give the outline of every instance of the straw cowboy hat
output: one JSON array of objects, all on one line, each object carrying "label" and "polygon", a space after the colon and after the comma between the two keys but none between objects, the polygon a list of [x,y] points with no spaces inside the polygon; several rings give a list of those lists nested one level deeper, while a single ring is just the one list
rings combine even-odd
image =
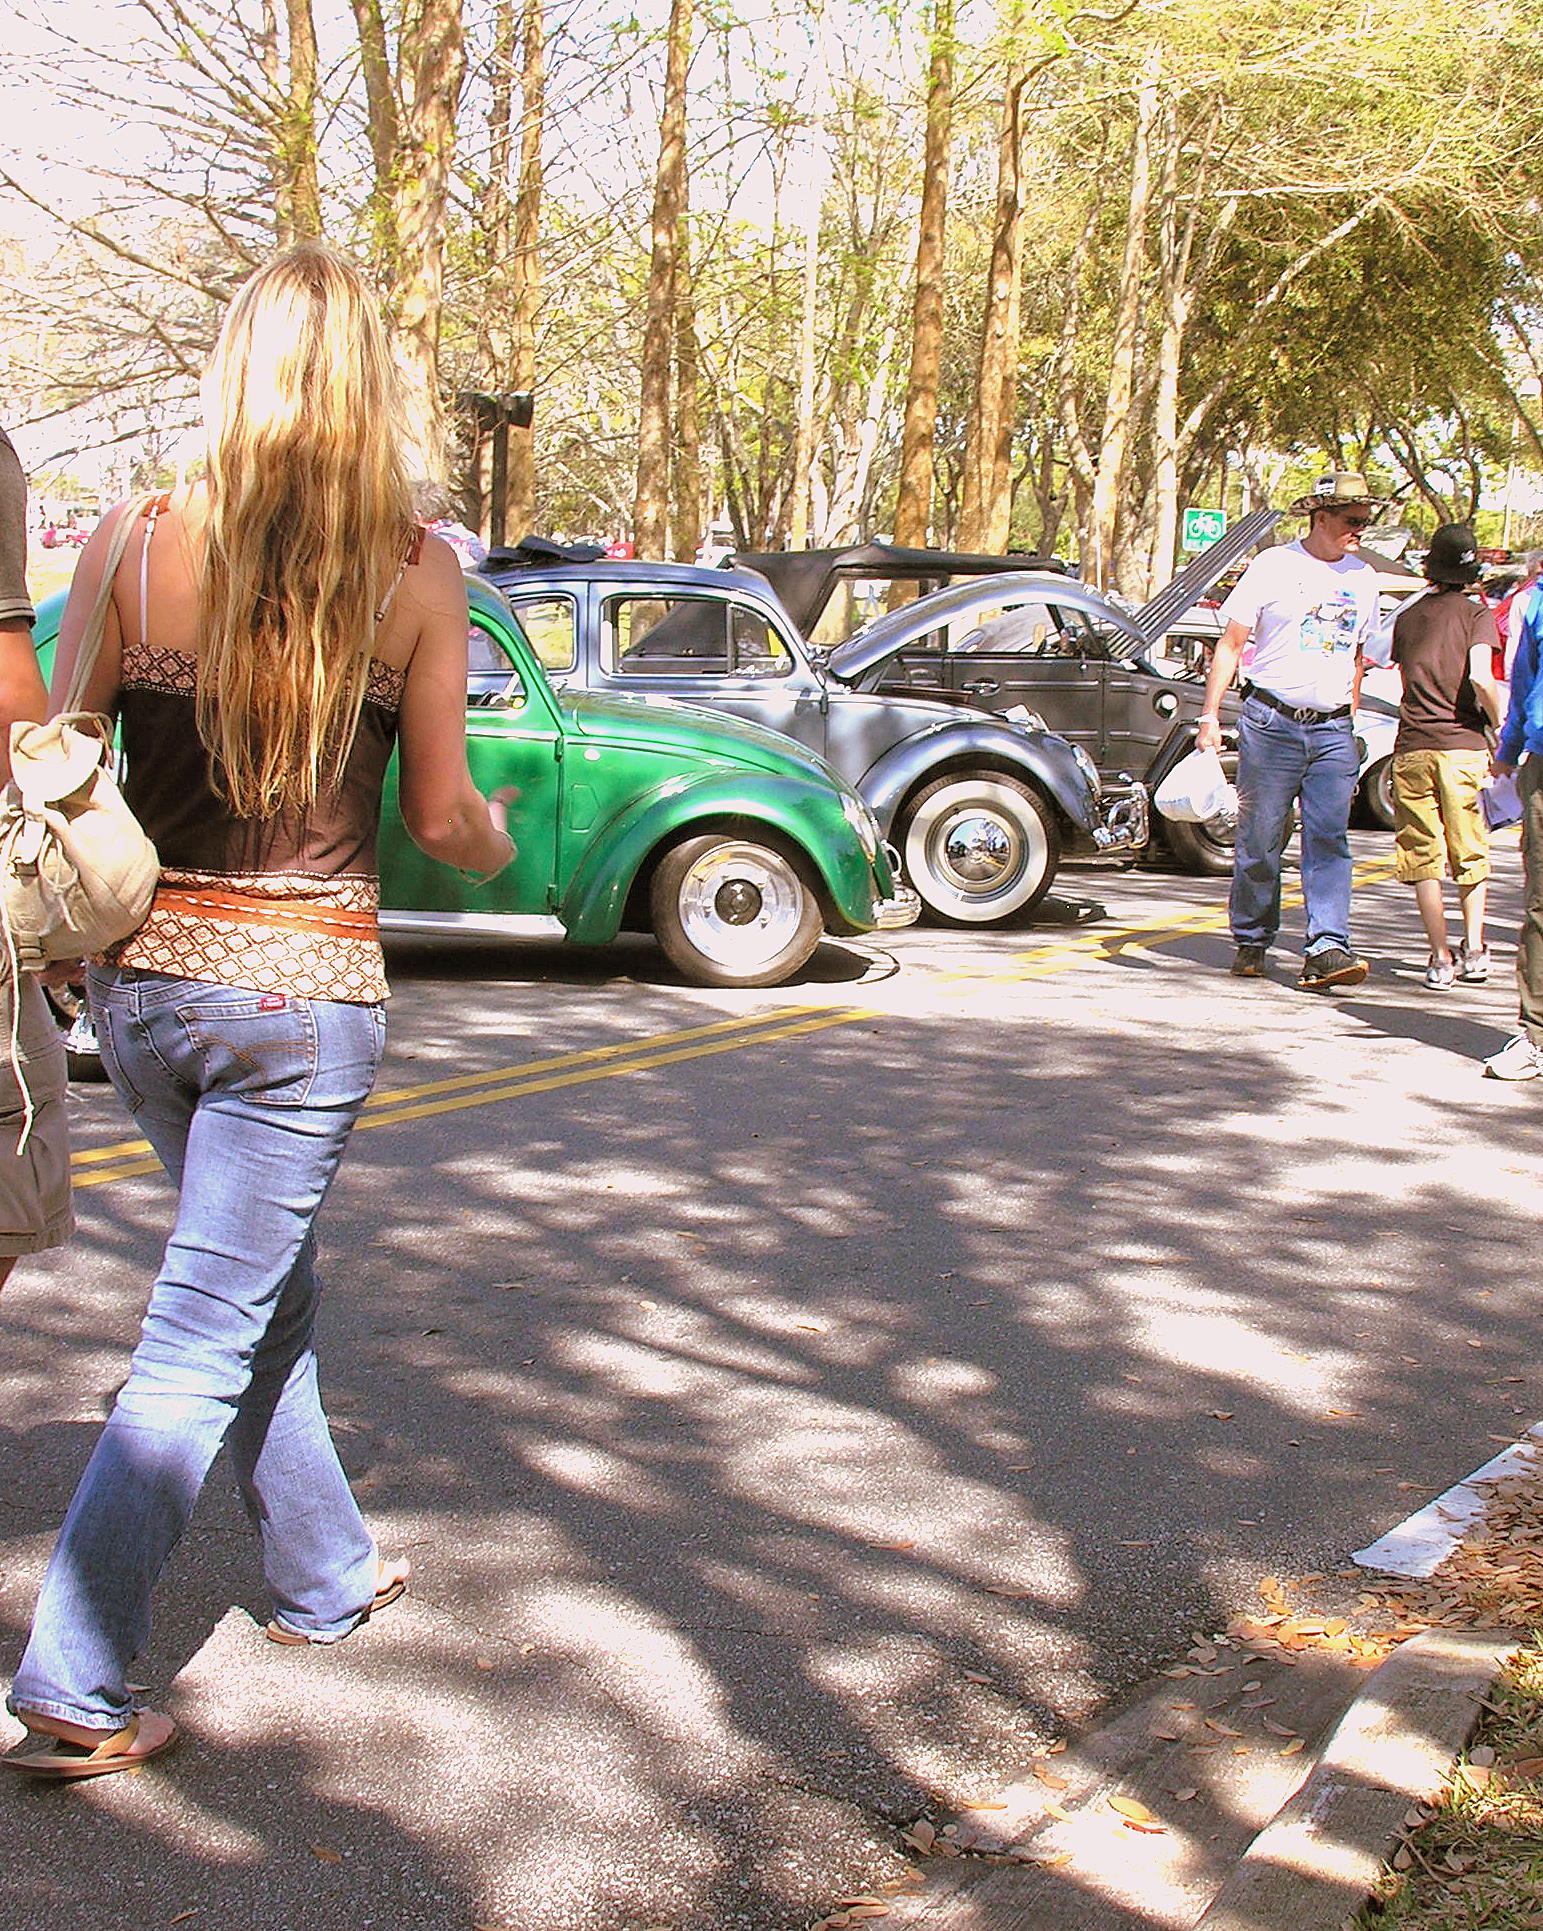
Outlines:
[{"label": "straw cowboy hat", "polygon": [[1356,506],[1378,509],[1385,507],[1387,499],[1378,499],[1373,496],[1365,477],[1360,473],[1335,471],[1319,478],[1310,492],[1292,503],[1286,514],[1309,515],[1318,510],[1334,510]]}]

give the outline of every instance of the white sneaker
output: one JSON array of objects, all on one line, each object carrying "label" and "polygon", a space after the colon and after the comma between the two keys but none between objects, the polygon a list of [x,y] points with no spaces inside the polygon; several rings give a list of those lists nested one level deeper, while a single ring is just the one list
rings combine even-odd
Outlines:
[{"label": "white sneaker", "polygon": [[1424,985],[1430,990],[1446,990],[1453,986],[1456,974],[1456,967],[1453,959],[1439,960],[1432,956],[1424,973]]},{"label": "white sneaker", "polygon": [[1458,949],[1456,979],[1461,984],[1481,984],[1487,982],[1490,974],[1490,954],[1487,947],[1477,948],[1471,951],[1464,947]]},{"label": "white sneaker", "polygon": [[1517,1081],[1543,1076],[1543,1053],[1524,1031],[1511,1038],[1500,1052],[1484,1061],[1485,1076],[1508,1081]]}]

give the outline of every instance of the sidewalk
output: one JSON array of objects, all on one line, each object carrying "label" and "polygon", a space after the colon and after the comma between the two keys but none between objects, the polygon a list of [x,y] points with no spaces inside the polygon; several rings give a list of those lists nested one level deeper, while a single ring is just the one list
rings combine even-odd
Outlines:
[{"label": "sidewalk", "polygon": [[1181,1664],[1116,1720],[1033,1767],[1034,1775],[943,1826],[919,1819],[905,1835],[925,1863],[882,1897],[853,1901],[817,1922],[826,1931],[874,1918],[927,1931],[1340,1931],[1371,1893],[1407,1831],[1441,1795],[1503,1663],[1543,1618],[1543,1480],[1534,1466],[1485,1483],[1486,1514],[1429,1578],[1369,1577],[1353,1621],[1289,1603],[1327,1578],[1308,1578],[1293,1591],[1275,1577],[1261,1582],[1262,1615],[1235,1620],[1223,1635],[1197,1639]]}]

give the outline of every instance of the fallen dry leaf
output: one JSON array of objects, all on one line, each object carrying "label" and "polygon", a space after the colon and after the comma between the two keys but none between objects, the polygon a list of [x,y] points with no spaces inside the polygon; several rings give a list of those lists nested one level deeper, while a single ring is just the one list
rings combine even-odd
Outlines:
[{"label": "fallen dry leaf", "polygon": [[1187,1802],[1194,1800],[1199,1794],[1198,1788],[1190,1786],[1173,1789],[1170,1793],[1176,1801]]},{"label": "fallen dry leaf", "polygon": [[1282,1757],[1286,1757],[1296,1754],[1305,1747],[1305,1739],[1299,1736],[1285,1743],[1277,1754]]},{"label": "fallen dry leaf", "polygon": [[1267,1717],[1262,1719],[1263,1727],[1275,1735],[1282,1737],[1291,1737],[1299,1734],[1293,1729],[1277,1723]]},{"label": "fallen dry leaf", "polygon": [[308,1847],[314,1857],[321,1861],[331,1864],[338,1864],[342,1862],[342,1854],[334,1848],[328,1845],[320,1843],[312,1843]]},{"label": "fallen dry leaf", "polygon": [[1241,1736],[1242,1732],[1215,1718],[1208,1717],[1203,1720],[1207,1727],[1226,1737],[1237,1738]]},{"label": "fallen dry leaf", "polygon": [[1108,1800],[1109,1807],[1117,1813],[1126,1826],[1144,1832],[1162,1832],[1167,1828],[1149,1808],[1135,1799],[1119,1796],[1111,1796]]},{"label": "fallen dry leaf", "polygon": [[497,1668],[497,1662],[494,1657],[479,1655],[475,1660],[475,1666],[480,1670],[491,1671]]},{"label": "fallen dry leaf", "polygon": [[1235,1411],[1221,1411],[1209,1411],[1211,1417],[1220,1420],[1229,1420],[1235,1418]]},{"label": "fallen dry leaf", "polygon": [[1048,1787],[1057,1790],[1069,1789],[1069,1780],[1057,1776],[1043,1764],[1036,1763],[1031,1766],[1033,1775]]},{"label": "fallen dry leaf", "polygon": [[922,1819],[913,1824],[908,1830],[902,1833],[903,1840],[924,1853],[931,1851],[936,1839],[936,1829],[929,1821]]}]

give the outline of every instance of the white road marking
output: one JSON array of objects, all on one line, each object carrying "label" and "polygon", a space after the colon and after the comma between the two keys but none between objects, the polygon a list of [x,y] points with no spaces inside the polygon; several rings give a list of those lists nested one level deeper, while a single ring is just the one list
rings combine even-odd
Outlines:
[{"label": "white road marking", "polygon": [[1490,1497],[1486,1486],[1504,1477],[1536,1472],[1535,1449],[1543,1444],[1543,1423],[1534,1423],[1522,1438],[1367,1547],[1353,1553],[1352,1560],[1367,1569],[1415,1578],[1427,1578],[1448,1558],[1485,1514]]}]

